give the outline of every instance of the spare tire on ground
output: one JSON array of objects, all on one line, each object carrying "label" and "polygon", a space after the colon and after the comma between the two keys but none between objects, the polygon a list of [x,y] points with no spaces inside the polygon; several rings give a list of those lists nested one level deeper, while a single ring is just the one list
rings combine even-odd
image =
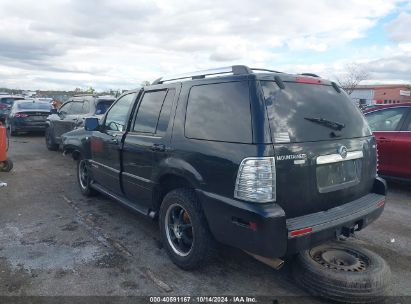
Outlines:
[{"label": "spare tire on ground", "polygon": [[297,256],[293,268],[293,274],[296,281],[299,285],[307,290],[310,294],[338,302],[349,303],[374,303],[383,301],[390,281],[390,270],[385,260],[378,255],[368,250],[352,244],[344,242],[330,242],[302,252]]}]

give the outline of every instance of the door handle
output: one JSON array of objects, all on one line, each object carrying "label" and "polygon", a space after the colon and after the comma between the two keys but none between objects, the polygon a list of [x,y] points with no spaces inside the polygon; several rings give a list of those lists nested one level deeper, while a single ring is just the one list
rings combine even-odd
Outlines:
[{"label": "door handle", "polygon": [[166,150],[165,145],[161,144],[153,144],[150,148],[152,151],[163,152]]},{"label": "door handle", "polygon": [[388,142],[392,142],[390,140],[385,137],[380,137],[378,140],[381,142],[385,143]]}]

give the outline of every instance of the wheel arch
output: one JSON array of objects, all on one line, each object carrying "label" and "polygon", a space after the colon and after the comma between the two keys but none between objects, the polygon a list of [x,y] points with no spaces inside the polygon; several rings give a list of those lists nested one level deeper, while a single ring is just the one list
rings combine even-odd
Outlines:
[{"label": "wheel arch", "polygon": [[163,174],[159,177],[156,184],[154,188],[152,200],[153,202],[153,210],[157,213],[166,194],[173,190],[180,188],[195,189],[197,188],[197,184],[191,180],[185,175],[178,172],[171,171]]}]

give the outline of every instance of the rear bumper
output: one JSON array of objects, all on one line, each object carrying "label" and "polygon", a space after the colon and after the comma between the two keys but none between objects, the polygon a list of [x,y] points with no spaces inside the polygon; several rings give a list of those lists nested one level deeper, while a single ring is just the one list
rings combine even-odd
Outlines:
[{"label": "rear bumper", "polygon": [[287,253],[292,254],[319,244],[327,240],[331,239],[344,234],[349,234],[362,229],[378,218],[381,214],[384,208],[386,196],[374,193],[369,194],[351,202],[323,212],[314,213],[299,217],[286,220],[287,229],[288,233],[287,238]]},{"label": "rear bumper", "polygon": [[[287,219],[284,210],[277,204],[252,204],[224,197],[211,193],[197,190],[211,231],[215,238],[222,243],[262,256],[275,258],[295,253],[335,238],[343,233],[361,230],[379,217],[384,209],[386,188],[385,182],[381,179],[376,179],[373,192],[358,199],[332,209],[295,218]],[[299,234],[295,231],[303,231]]]},{"label": "rear bumper", "polygon": [[38,131],[45,131],[46,125],[46,123],[44,122],[38,122],[34,123],[13,123],[13,125],[12,126],[14,131],[27,131],[25,132],[33,131],[31,132]]}]

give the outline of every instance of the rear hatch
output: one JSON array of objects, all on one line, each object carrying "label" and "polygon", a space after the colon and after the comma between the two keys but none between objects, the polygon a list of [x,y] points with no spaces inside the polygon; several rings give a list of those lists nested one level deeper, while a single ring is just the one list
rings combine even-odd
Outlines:
[{"label": "rear hatch", "polygon": [[375,141],[363,116],[348,96],[334,84],[318,78],[304,76],[289,78],[284,81],[260,81],[264,94],[276,159],[276,170],[277,202],[285,210],[287,218],[291,218],[311,213],[327,210],[349,202],[367,194],[371,191],[376,173],[376,154]]}]

